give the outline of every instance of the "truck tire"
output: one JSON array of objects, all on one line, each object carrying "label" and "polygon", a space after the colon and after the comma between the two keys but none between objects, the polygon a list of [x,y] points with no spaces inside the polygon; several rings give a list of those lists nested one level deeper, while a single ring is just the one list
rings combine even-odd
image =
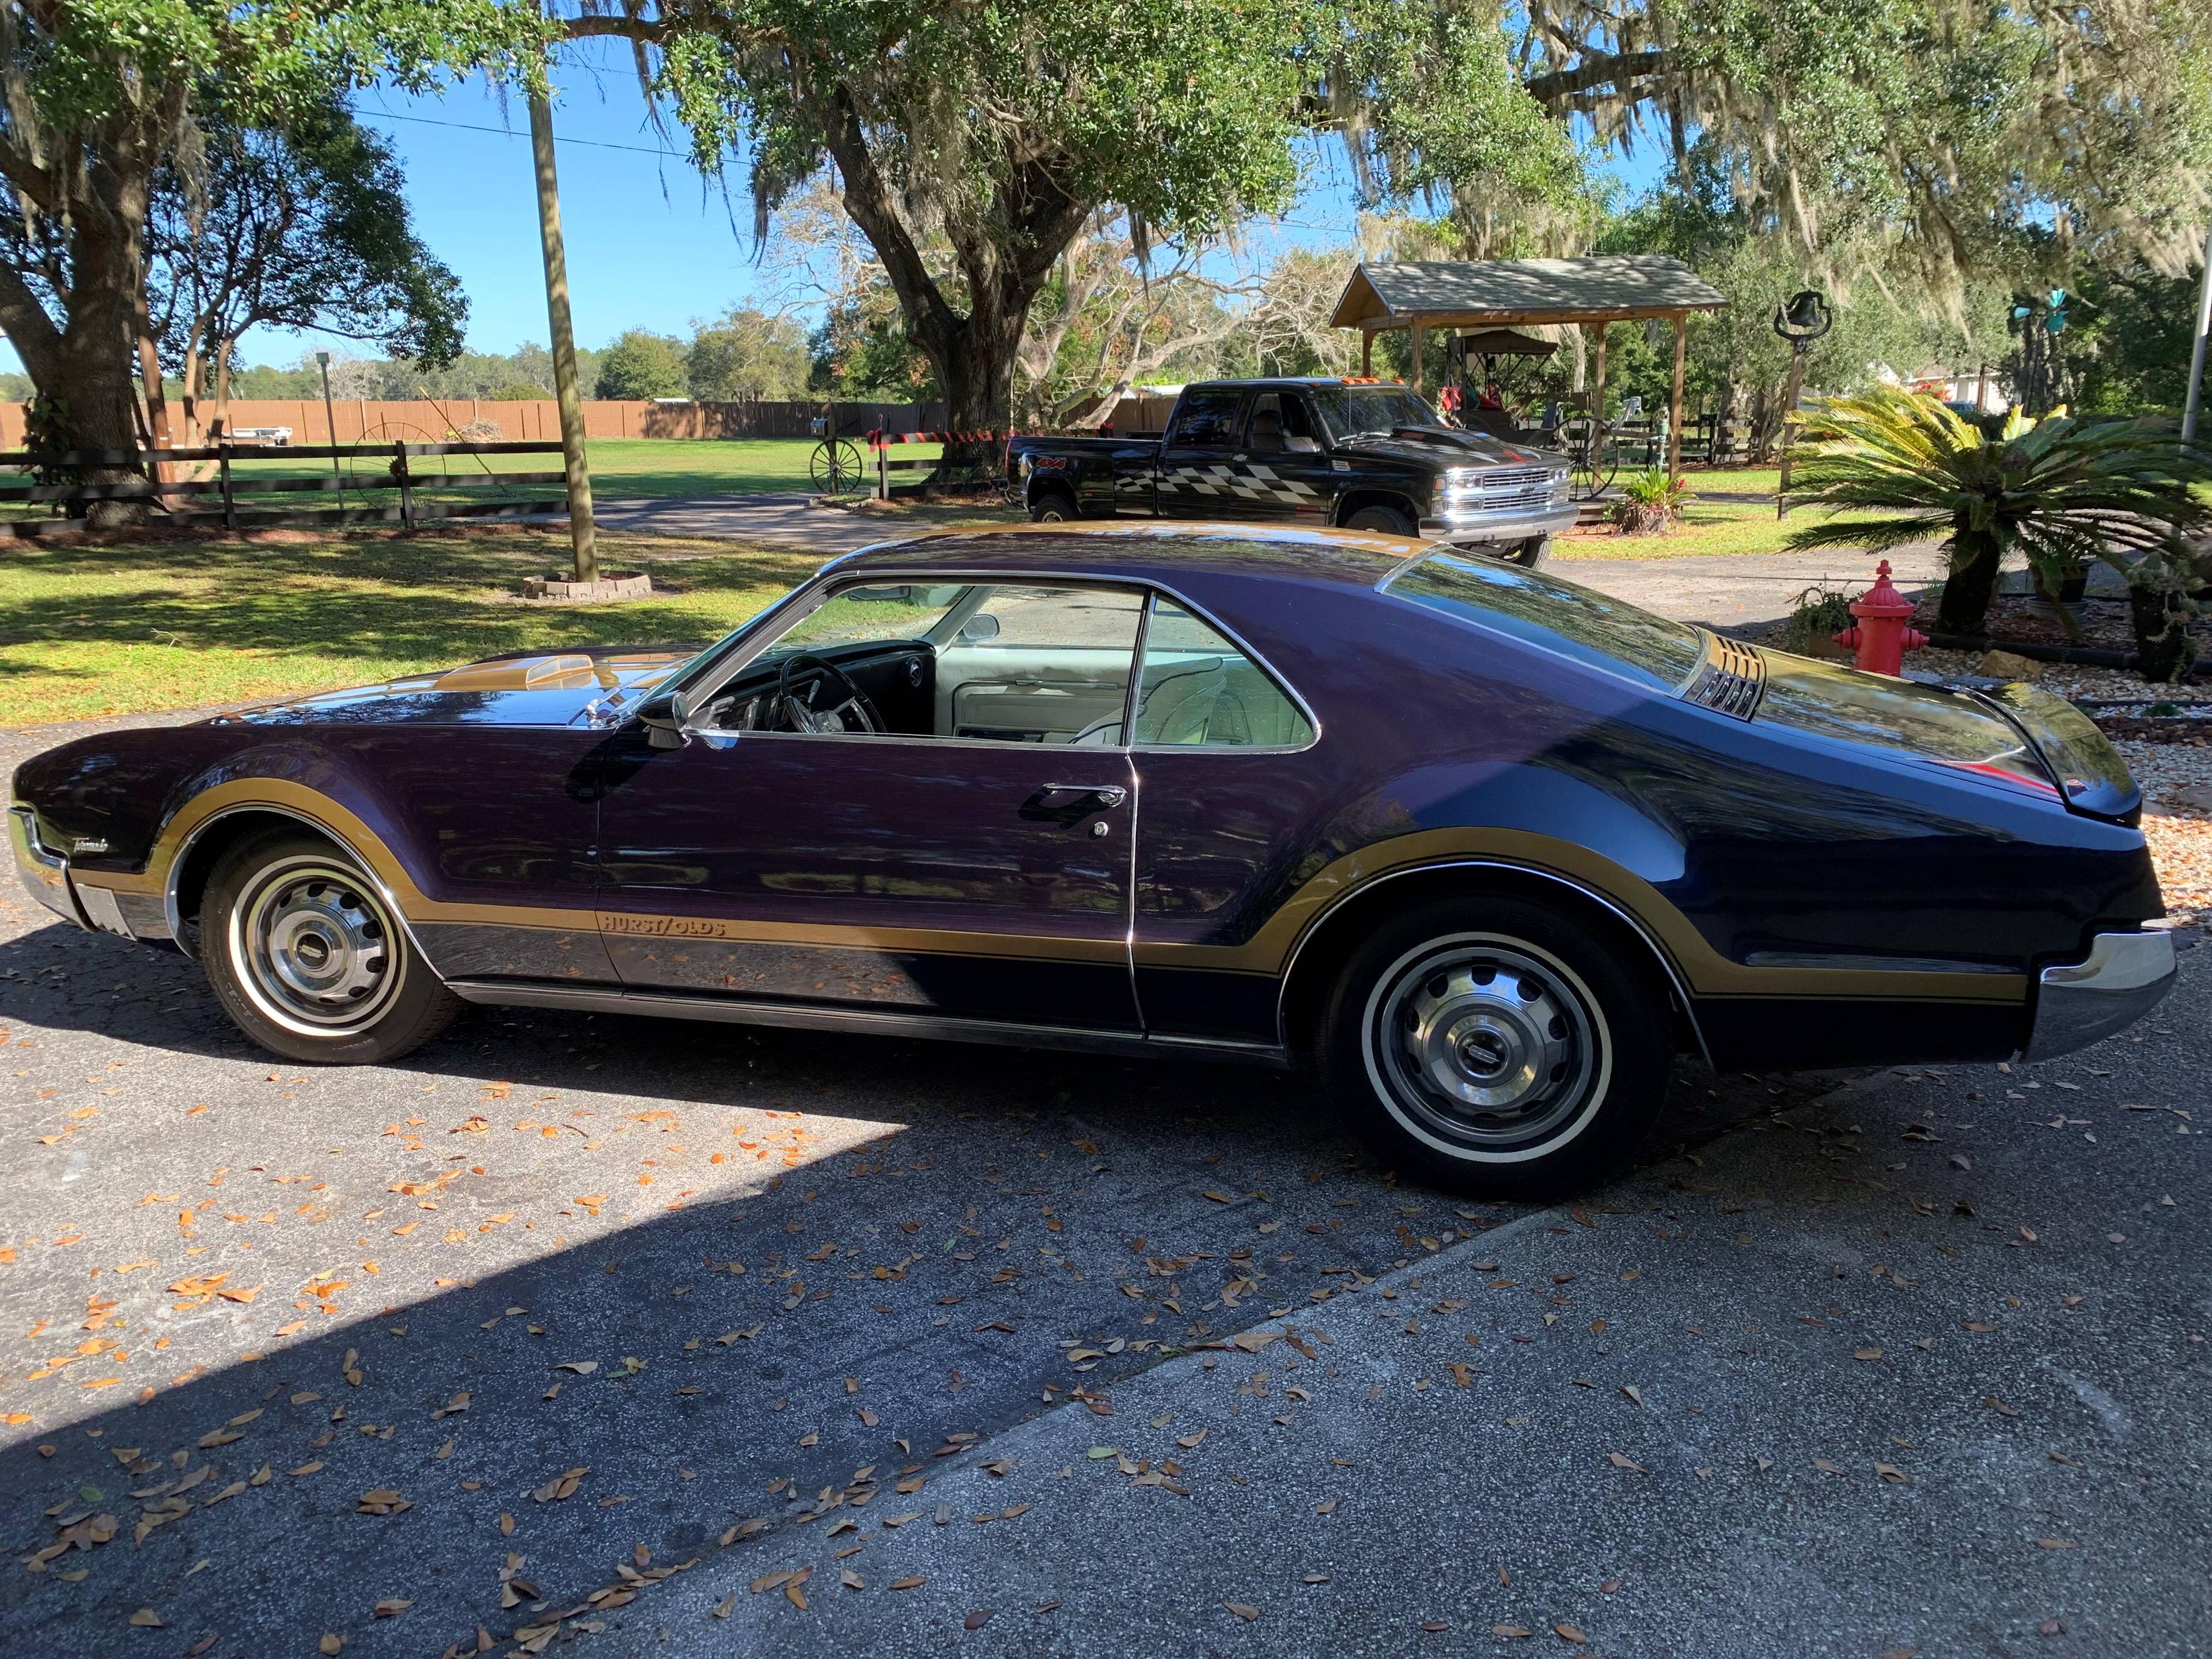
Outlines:
[{"label": "truck tire", "polygon": [[1504,556],[1509,562],[1531,570],[1541,569],[1547,561],[1552,550],[1553,538],[1547,535],[1525,539],[1505,549]]},{"label": "truck tire", "polygon": [[1032,501],[1030,513],[1031,521],[1043,523],[1070,522],[1077,520],[1080,516],[1073,494],[1062,487],[1054,487],[1036,493]]},{"label": "truck tire", "polygon": [[351,857],[328,840],[302,831],[277,830],[248,837],[223,854],[210,874],[204,906],[203,955],[210,987],[236,1025],[258,1045],[288,1060],[325,1064],[371,1064],[395,1060],[440,1033],[463,1006],[429,967],[376,886]]},{"label": "truck tire", "polygon": [[1658,1112],[1671,1076],[1672,1035],[1667,994],[1654,975],[1567,915],[1531,901],[1500,896],[1419,904],[1381,926],[1346,964],[1322,1018],[1319,1059],[1327,1084],[1352,1129],[1395,1169],[1437,1188],[1480,1197],[1528,1199],[1592,1185],[1632,1154]]},{"label": "truck tire", "polygon": [[1392,507],[1376,505],[1363,507],[1350,515],[1345,522],[1345,527],[1352,530],[1375,532],[1411,538],[1415,535],[1415,527],[1405,514]]}]

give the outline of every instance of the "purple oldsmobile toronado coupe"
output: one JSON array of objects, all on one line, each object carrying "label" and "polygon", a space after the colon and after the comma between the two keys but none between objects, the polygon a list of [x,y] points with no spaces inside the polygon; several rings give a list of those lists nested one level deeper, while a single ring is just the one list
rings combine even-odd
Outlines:
[{"label": "purple oldsmobile toronado coupe", "polygon": [[82,738],[22,766],[9,821],[29,889],[70,921],[198,956],[227,1011],[258,1043],[296,1060],[374,1063],[406,1053],[471,1003],[526,1005],[1012,1043],[1313,1062],[1355,1126],[1401,1169],[1467,1192],[1531,1193],[1588,1182],[1635,1149],[1685,1048],[1725,1069],[2044,1056],[2123,1029],[2166,994],[2175,970],[2133,781],[2082,714],[2037,690],[1946,691],[1748,647],[1481,554],[1378,535],[1241,526],[1042,526],[927,536],[844,557],[720,643],[697,653],[597,652],[513,657],[164,728]]}]

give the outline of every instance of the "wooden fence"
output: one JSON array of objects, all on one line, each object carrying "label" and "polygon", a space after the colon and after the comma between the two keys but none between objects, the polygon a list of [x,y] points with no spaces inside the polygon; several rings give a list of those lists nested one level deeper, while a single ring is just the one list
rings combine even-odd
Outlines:
[{"label": "wooden fence", "polygon": [[[417,445],[481,439],[490,441],[558,441],[560,432],[557,404],[551,399],[502,401],[455,398],[403,401],[338,400],[327,413],[320,400],[234,400],[228,406],[228,432],[287,430],[291,446],[403,442]],[[821,435],[812,424],[830,413],[830,404],[820,402],[708,403],[592,400],[583,404],[586,437],[708,440],[802,439]],[[946,407],[941,403],[839,402],[835,407],[836,431],[853,438],[871,429],[919,430],[945,424]],[[27,441],[23,404],[0,402],[0,449],[19,449]]]},{"label": "wooden fence", "polygon": [[[394,443],[281,447],[234,446],[160,451],[91,451],[0,453],[0,469],[21,472],[132,467],[147,476],[115,483],[40,483],[0,487],[0,503],[81,505],[105,501],[144,501],[157,510],[150,522],[183,526],[238,528],[394,523],[410,528],[428,520],[568,513],[566,479],[563,471],[498,471],[482,463],[454,473],[446,458],[559,453],[558,441]],[[82,516],[0,519],[7,534],[28,537],[81,526]],[[278,499],[305,494],[336,495],[337,506],[300,510]],[[205,471],[211,462],[214,475],[165,479],[163,471]],[[328,471],[309,471],[301,464],[331,463]],[[428,459],[437,462],[434,471],[416,465]]]}]

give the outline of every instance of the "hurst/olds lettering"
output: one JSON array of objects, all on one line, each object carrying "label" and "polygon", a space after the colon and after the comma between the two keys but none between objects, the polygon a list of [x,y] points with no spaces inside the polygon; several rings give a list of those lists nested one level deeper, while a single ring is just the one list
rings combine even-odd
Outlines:
[{"label": "hurst/olds lettering", "polygon": [[708,918],[640,915],[600,913],[599,921],[603,933],[678,939],[723,939],[739,936],[730,922]]}]

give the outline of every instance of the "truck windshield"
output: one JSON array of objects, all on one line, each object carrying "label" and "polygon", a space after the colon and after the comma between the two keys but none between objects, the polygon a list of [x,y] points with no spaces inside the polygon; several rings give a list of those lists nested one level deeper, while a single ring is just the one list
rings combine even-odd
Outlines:
[{"label": "truck windshield", "polygon": [[1658,690],[1674,691],[1701,661],[1704,641],[1698,630],[1593,591],[1486,558],[1436,554],[1401,569],[1382,590],[1395,597],[1479,623],[1582,662],[1619,673]]},{"label": "truck windshield", "polygon": [[1440,424],[1437,416],[1421,397],[1404,386],[1322,386],[1309,389],[1315,408],[1332,442],[1342,442],[1362,434],[1386,433],[1400,426],[1436,427]]}]

